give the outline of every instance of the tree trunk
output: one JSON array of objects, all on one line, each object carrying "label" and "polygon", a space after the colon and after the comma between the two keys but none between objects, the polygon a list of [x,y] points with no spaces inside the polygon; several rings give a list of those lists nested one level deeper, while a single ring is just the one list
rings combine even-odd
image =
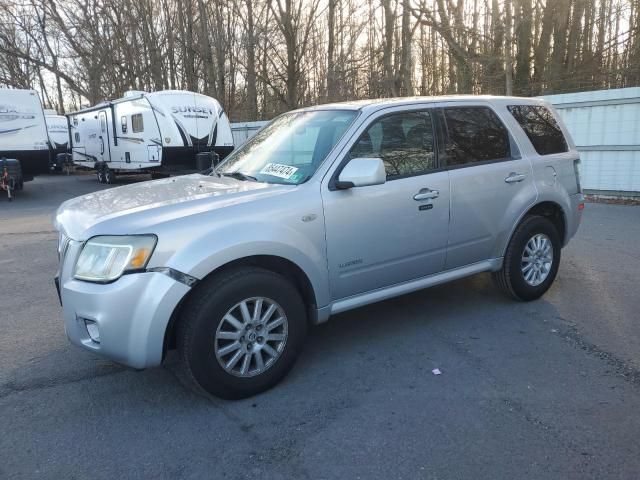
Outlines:
[{"label": "tree trunk", "polygon": [[413,32],[411,24],[411,5],[410,0],[402,0],[402,31],[401,35],[402,39],[402,47],[400,67],[401,91],[401,95],[414,96],[412,76],[413,69],[412,60],[412,50]]},{"label": "tree trunk", "polygon": [[507,96],[513,95],[513,79],[512,74],[513,70],[512,59],[512,15],[511,0],[505,0],[505,91]]},{"label": "tree trunk", "polygon": [[531,96],[530,79],[531,62],[530,64],[531,48],[532,12],[531,0],[516,0],[515,5],[515,11],[518,18],[516,33],[517,54],[516,57],[516,71],[514,81],[514,91],[518,94],[527,96]]},{"label": "tree trunk", "polygon": [[258,105],[256,79],[256,64],[255,41],[255,32],[253,6],[253,0],[246,0],[247,16],[247,44],[246,48],[247,62],[247,112],[250,120],[258,120]]},{"label": "tree trunk", "polygon": [[330,102],[336,99],[335,57],[335,18],[336,0],[328,0],[328,26],[327,49],[326,100]]}]

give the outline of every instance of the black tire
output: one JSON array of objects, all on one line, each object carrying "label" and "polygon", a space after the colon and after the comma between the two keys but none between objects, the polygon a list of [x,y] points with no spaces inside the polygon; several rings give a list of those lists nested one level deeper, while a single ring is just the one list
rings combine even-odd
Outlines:
[{"label": "black tire", "polygon": [[[561,241],[560,236],[554,224],[547,218],[540,216],[527,216],[520,223],[513,234],[506,251],[502,269],[492,275],[494,280],[500,289],[513,298],[523,301],[530,301],[539,298],[549,289],[557,274],[561,256]],[[538,234],[545,234],[551,242],[553,249],[551,268],[547,276],[539,285],[533,286],[526,281],[522,270],[523,252],[529,240]]]},{"label": "black tire", "polygon": [[104,171],[100,168],[99,168],[96,173],[98,182],[101,183],[105,183],[105,178]]},{"label": "black tire", "polygon": [[[294,364],[302,348],[307,330],[307,317],[304,303],[297,289],[281,275],[264,269],[252,267],[245,267],[228,271],[204,281],[193,294],[183,309],[178,327],[177,336],[178,349],[187,377],[209,393],[225,399],[237,399],[249,397],[264,391],[274,386],[287,374]],[[254,297],[265,297],[278,303],[287,318],[288,333],[282,352],[272,365],[261,373],[251,377],[240,377],[227,372],[219,362],[215,354],[215,338],[216,332],[226,313],[235,305],[244,300]]]},{"label": "black tire", "polygon": [[107,167],[105,167],[104,170],[104,183],[108,184],[112,184],[113,183],[115,179],[115,175],[113,171]]}]

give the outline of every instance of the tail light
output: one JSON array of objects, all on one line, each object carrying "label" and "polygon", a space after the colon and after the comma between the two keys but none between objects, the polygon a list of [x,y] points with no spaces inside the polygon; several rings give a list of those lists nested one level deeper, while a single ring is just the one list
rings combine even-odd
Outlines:
[{"label": "tail light", "polygon": [[577,193],[582,193],[581,183],[580,179],[581,175],[581,161],[578,157],[578,159],[574,160],[573,167],[574,165],[574,171],[576,182],[577,189]]}]

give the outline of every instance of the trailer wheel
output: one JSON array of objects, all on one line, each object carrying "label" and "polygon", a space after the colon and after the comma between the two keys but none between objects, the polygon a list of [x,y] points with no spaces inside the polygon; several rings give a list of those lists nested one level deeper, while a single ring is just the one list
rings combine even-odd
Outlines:
[{"label": "trailer wheel", "polygon": [[98,182],[100,183],[104,183],[105,181],[105,176],[103,170],[100,168],[99,168],[96,173]]}]

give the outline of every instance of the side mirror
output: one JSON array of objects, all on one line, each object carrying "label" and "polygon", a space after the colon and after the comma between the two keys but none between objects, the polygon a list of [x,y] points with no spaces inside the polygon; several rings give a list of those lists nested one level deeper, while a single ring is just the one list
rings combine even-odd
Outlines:
[{"label": "side mirror", "polygon": [[354,158],[348,162],[340,174],[336,183],[337,189],[347,189],[351,188],[384,184],[386,181],[386,173],[383,161],[379,158]]}]

